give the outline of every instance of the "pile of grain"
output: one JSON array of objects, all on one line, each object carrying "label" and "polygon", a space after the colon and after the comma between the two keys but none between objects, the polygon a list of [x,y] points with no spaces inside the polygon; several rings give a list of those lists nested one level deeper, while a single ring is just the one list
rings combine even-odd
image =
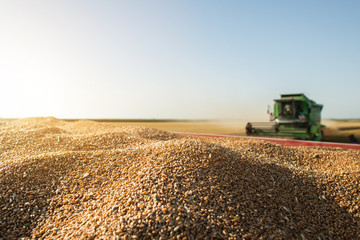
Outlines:
[{"label": "pile of grain", "polygon": [[196,239],[203,238],[226,239],[290,239],[339,239],[360,238],[360,152],[353,150],[314,148],[292,148],[250,139],[208,138],[187,137],[148,128],[128,128],[90,121],[66,122],[52,118],[17,119],[0,126],[0,238],[10,238],[103,239]]}]

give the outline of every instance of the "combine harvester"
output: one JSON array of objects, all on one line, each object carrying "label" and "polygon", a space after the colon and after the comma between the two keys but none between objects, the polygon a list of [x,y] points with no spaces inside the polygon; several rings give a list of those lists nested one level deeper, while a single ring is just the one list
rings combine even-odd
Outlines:
[{"label": "combine harvester", "polygon": [[[321,111],[324,105],[318,104],[308,98],[303,94],[282,94],[280,99],[274,99],[274,109],[272,114],[268,108],[268,113],[270,116],[270,122],[261,122],[247,123],[246,128],[246,134],[250,137],[282,145],[297,147],[301,146],[316,147],[324,147],[360,150],[360,145],[358,144],[337,143],[329,142],[321,142],[323,135],[321,121]],[[187,135],[209,137],[221,137],[238,138],[242,136],[221,135],[198,133],[181,133]],[[274,136],[278,138],[270,138],[265,136]]]},{"label": "combine harvester", "polygon": [[280,99],[275,99],[274,102],[273,114],[268,108],[268,113],[270,116],[270,122],[249,122],[246,126],[246,134],[249,136],[269,136],[284,137],[296,139],[317,141],[321,141],[323,136],[321,128],[321,111],[324,105],[318,104],[308,98],[303,94],[282,94]]}]

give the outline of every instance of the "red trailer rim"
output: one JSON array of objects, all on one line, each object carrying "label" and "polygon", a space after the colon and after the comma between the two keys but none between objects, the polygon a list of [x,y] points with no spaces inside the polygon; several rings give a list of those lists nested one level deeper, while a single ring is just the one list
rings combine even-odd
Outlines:
[{"label": "red trailer rim", "polygon": [[262,140],[275,143],[286,146],[296,146],[294,147],[300,146],[319,147],[323,147],[338,148],[347,149],[360,150],[360,145],[358,144],[337,143],[329,142],[324,142],[308,141],[300,140],[284,139],[272,138],[256,137],[242,136],[224,135],[210,134],[198,133],[194,133],[176,132],[179,134],[195,136],[210,137],[220,137],[241,138],[249,138]]}]

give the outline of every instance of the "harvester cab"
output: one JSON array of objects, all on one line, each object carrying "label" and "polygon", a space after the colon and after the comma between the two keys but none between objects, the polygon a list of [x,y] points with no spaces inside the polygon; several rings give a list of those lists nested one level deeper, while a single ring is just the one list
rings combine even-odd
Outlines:
[{"label": "harvester cab", "polygon": [[270,136],[289,137],[297,139],[304,139],[318,141],[322,141],[321,118],[321,112],[323,105],[316,103],[308,98],[303,94],[282,94],[280,99],[274,99],[274,105],[273,112],[268,111],[270,118],[270,122],[261,122],[247,123],[246,128],[246,135]]}]

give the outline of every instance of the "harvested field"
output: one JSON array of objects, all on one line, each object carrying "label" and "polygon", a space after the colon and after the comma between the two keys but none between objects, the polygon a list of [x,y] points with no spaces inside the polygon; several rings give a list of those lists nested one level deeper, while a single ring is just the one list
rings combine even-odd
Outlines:
[{"label": "harvested field", "polygon": [[350,135],[354,135],[360,143],[360,120],[325,120],[321,123],[325,125],[325,127],[323,130],[324,134],[324,140],[326,141],[339,142],[343,142],[347,143],[351,142],[350,138],[349,137]]},{"label": "harvested field", "polygon": [[0,238],[9,239],[229,239],[360,239],[360,151],[352,150],[300,147],[287,147],[252,139],[240,138],[212,138],[183,136],[160,130],[141,127],[124,127],[115,124],[86,121],[68,122],[52,118],[32,118],[4,122],[0,127]]},{"label": "harvested field", "polygon": [[[112,120],[111,124],[125,126],[141,126],[159,129],[167,131],[180,132],[200,133],[215,134],[227,135],[246,136],[245,127],[248,121],[239,120],[197,121],[136,121],[132,122],[130,121]],[[349,135],[354,135],[360,142],[360,120],[332,120],[326,119],[321,122],[325,127],[323,128],[324,138],[323,140],[327,142],[335,142],[350,143]]]}]

